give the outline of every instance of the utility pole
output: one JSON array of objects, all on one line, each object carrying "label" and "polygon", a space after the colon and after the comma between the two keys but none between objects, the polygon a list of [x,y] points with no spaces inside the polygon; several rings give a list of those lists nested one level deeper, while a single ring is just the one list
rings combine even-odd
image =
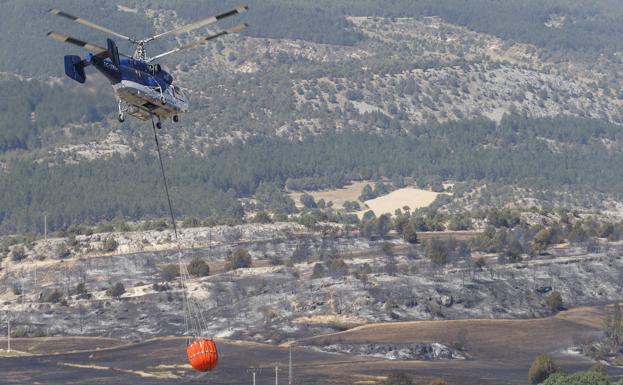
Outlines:
[{"label": "utility pole", "polygon": [[11,336],[10,329],[10,318],[7,312],[7,352],[11,352],[10,340]]},{"label": "utility pole", "polygon": [[253,383],[253,385],[256,385],[256,374],[260,372],[261,372],[261,368],[259,368],[255,366],[251,366],[248,370],[249,371],[252,373]]},{"label": "utility pole", "polygon": [[44,240],[48,241],[47,240],[47,214],[44,214]]},{"label": "utility pole", "polygon": [[277,364],[279,363],[275,364],[275,385],[278,385],[278,378],[279,364]]},{"label": "utility pole", "polygon": [[288,378],[288,385],[292,385],[293,384],[292,379],[292,348],[293,347],[289,346],[289,359]]}]

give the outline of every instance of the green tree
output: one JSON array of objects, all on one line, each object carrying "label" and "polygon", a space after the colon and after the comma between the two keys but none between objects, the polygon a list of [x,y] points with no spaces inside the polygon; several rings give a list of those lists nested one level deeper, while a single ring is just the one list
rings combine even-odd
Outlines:
[{"label": "green tree", "polygon": [[417,235],[417,233],[412,223],[408,223],[404,228],[403,234],[403,239],[407,242],[411,244],[416,244],[418,240]]},{"label": "green tree", "polygon": [[378,235],[382,238],[386,238],[391,228],[392,223],[391,218],[388,214],[384,214],[377,218],[377,231]]},{"label": "green tree", "polygon": [[528,377],[531,384],[539,384],[545,381],[549,376],[558,371],[557,367],[549,356],[545,354],[541,354],[534,360],[529,370]]},{"label": "green tree", "polygon": [[306,208],[310,209],[314,209],[318,207],[312,195],[305,193],[300,196],[300,201],[302,205]]}]

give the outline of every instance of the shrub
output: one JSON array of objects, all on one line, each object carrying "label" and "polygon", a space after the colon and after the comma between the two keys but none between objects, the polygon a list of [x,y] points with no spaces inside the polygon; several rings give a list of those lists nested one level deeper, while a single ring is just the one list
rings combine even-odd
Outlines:
[{"label": "shrub", "polygon": [[312,279],[315,279],[324,277],[326,273],[326,269],[322,263],[316,263],[314,266],[312,275]]},{"label": "shrub", "polygon": [[71,251],[67,243],[63,241],[63,243],[58,244],[55,251],[57,258],[62,259],[69,257],[71,253]]},{"label": "shrub", "polygon": [[568,375],[563,373],[557,373],[550,375],[544,383],[543,381],[543,385],[612,385],[612,383],[607,376],[602,373],[589,371],[587,372],[579,372],[572,375]]},{"label": "shrub", "polygon": [[481,269],[486,266],[486,258],[484,257],[478,257],[475,262],[475,266],[479,269]]},{"label": "shrub", "polygon": [[302,205],[306,208],[311,209],[317,208],[317,205],[314,199],[310,194],[305,193],[300,196],[300,201]]},{"label": "shrub", "polygon": [[182,225],[183,228],[191,228],[200,227],[201,225],[201,221],[198,219],[194,217],[188,217],[183,220]]},{"label": "shrub", "polygon": [[413,244],[417,243],[417,233],[413,225],[414,224],[408,223],[404,228],[403,235],[403,239],[407,242],[411,244]]},{"label": "shrub", "polygon": [[552,291],[548,296],[546,300],[548,307],[553,311],[557,311],[563,308],[563,302],[561,294],[557,291]]},{"label": "shrub", "polygon": [[528,377],[531,384],[539,384],[545,381],[549,376],[558,371],[558,369],[552,360],[549,356],[545,354],[541,354],[534,360],[529,370]]},{"label": "shrub", "polygon": [[336,277],[344,276],[344,275],[348,274],[348,267],[346,263],[340,258],[333,258],[329,261],[328,266],[328,272],[331,276]]},{"label": "shrub", "polygon": [[11,337],[16,338],[21,338],[26,337],[28,336],[28,332],[27,329],[21,326],[19,326],[11,330]]},{"label": "shrub", "polygon": [[19,262],[23,260],[27,257],[24,247],[20,246],[15,246],[17,247],[14,247],[11,253],[12,258],[14,262]]},{"label": "shrub", "polygon": [[426,243],[425,249],[425,253],[428,258],[434,263],[438,265],[442,265],[446,263],[448,259],[448,251],[445,243],[442,241],[436,239],[432,239]]},{"label": "shrub", "polygon": [[430,385],[448,385],[448,384],[444,379],[440,378],[436,378],[432,380],[427,384]]},{"label": "shrub", "polygon": [[83,282],[81,282],[77,284],[75,291],[78,296],[83,297],[87,295],[88,293],[86,288],[86,284]]},{"label": "shrub", "polygon": [[176,264],[168,264],[161,267],[161,275],[163,280],[167,281],[171,281],[175,279],[179,274],[179,266]]},{"label": "shrub", "polygon": [[125,292],[125,286],[121,283],[116,283],[116,284],[108,288],[108,289],[106,293],[112,298],[119,299]]},{"label": "shrub", "polygon": [[43,292],[40,296],[40,302],[47,303],[56,303],[60,302],[63,296],[62,292],[58,289],[53,289],[55,290],[47,290]]},{"label": "shrub", "polygon": [[162,285],[158,283],[154,283],[152,286],[152,288],[154,291],[161,292],[170,290],[170,288],[168,284],[167,283],[163,284]]},{"label": "shrub", "polygon": [[102,251],[107,252],[112,252],[116,250],[118,246],[118,244],[114,238],[112,237],[107,237],[104,241],[102,247]]},{"label": "shrub", "polygon": [[209,275],[210,270],[209,266],[205,261],[198,257],[194,257],[188,265],[187,268],[189,274],[196,276],[201,277]]},{"label": "shrub", "polygon": [[394,373],[390,374],[386,380],[385,379],[384,385],[413,385],[414,383],[411,378],[406,375],[403,373],[397,372],[399,373]]},{"label": "shrub", "polygon": [[260,211],[258,212],[257,212],[253,219],[253,222],[258,223],[272,223],[272,220],[269,214],[265,211]]},{"label": "shrub", "polygon": [[234,270],[240,268],[247,268],[251,267],[252,263],[252,259],[249,253],[246,249],[237,249],[232,253],[228,256],[227,265],[227,270]]}]

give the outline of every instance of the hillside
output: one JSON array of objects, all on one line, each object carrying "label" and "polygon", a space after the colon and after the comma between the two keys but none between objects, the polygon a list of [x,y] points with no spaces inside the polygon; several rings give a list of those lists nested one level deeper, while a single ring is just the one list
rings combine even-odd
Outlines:
[{"label": "hillside", "polygon": [[[386,8],[373,1],[327,5],[326,11],[298,2],[273,1],[249,4],[254,11],[245,16],[252,26],[248,33],[172,57],[165,62],[190,96],[192,110],[179,125],[166,124],[162,136],[178,214],[238,220],[254,210],[243,203],[257,194],[262,180],[273,190],[283,189],[287,181],[313,180],[316,185],[336,188],[352,181],[385,178],[413,178],[424,186],[437,179],[473,184],[500,184],[540,192],[569,192],[588,209],[595,208],[593,193],[600,192],[615,200],[620,189],[621,80],[616,74],[617,30],[605,33],[611,16],[621,12],[620,5],[605,1],[587,5],[567,5],[554,1],[544,5],[528,0],[495,10],[485,7],[486,1],[460,5],[454,1],[417,3],[397,2]],[[49,212],[51,229],[116,218],[137,219],[165,216],[155,172],[153,138],[145,124],[134,121],[118,124],[111,90],[101,76],[90,72],[86,88],[62,78],[61,54],[78,51],[38,37],[49,29],[58,29],[99,43],[104,35],[47,16],[48,22],[19,37],[50,59],[33,69],[22,57],[14,41],[0,44],[0,49],[13,50],[16,61],[0,64],[5,95],[0,111],[0,190],[0,232],[41,231],[40,212]],[[230,5],[189,1],[179,4],[168,1],[77,6],[69,0],[54,5],[75,9],[77,13],[135,36],[172,28],[201,14],[212,14]],[[16,28],[15,20],[45,13],[46,3],[27,8],[3,2],[6,31]],[[585,33],[595,38],[582,45],[566,41],[568,34]],[[175,44],[169,40],[151,48],[154,53]],[[267,21],[275,16],[284,21],[279,26]],[[105,14],[119,15],[109,25]],[[64,204],[69,196],[74,204],[71,209]],[[182,42],[200,35],[180,36]],[[488,9],[478,17],[474,9]],[[509,14],[516,15],[514,21],[503,19]],[[537,11],[548,17],[533,18]],[[489,22],[499,15],[500,23]]]}]

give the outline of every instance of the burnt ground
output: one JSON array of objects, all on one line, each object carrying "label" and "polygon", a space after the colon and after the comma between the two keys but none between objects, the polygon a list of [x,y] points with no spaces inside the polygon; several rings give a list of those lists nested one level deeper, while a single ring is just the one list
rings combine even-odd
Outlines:
[{"label": "burnt ground", "polygon": [[[312,348],[297,346],[293,348],[295,384],[344,384],[377,382],[393,371],[403,371],[421,381],[441,375],[454,385],[497,385],[526,383],[529,365],[536,355],[543,352],[549,353],[565,371],[587,370],[594,362],[580,356],[567,354],[566,350],[578,340],[598,334],[604,308],[577,308],[546,319],[528,320],[487,320],[431,321],[377,324],[360,327],[344,332],[321,336],[297,342],[298,345],[321,345],[325,343],[391,341],[410,342],[435,341],[452,344],[460,333],[464,335],[466,351],[471,358],[465,361],[396,361],[367,357],[358,357],[318,352]],[[6,358],[0,358],[0,384],[96,384],[109,385],[116,384],[241,384],[250,382],[250,375],[247,371],[250,366],[264,367],[257,380],[258,385],[274,383],[274,363],[281,363],[280,382],[285,383],[287,376],[288,349],[284,347],[228,340],[217,341],[220,351],[220,363],[215,371],[202,375],[192,371],[185,362],[184,340],[179,338],[161,338],[119,346],[117,341],[87,338],[59,338],[15,340],[13,346],[22,350],[41,351],[43,355]],[[83,352],[63,354],[51,354],[59,348]],[[609,368],[610,375],[623,375],[623,369]]]}]

